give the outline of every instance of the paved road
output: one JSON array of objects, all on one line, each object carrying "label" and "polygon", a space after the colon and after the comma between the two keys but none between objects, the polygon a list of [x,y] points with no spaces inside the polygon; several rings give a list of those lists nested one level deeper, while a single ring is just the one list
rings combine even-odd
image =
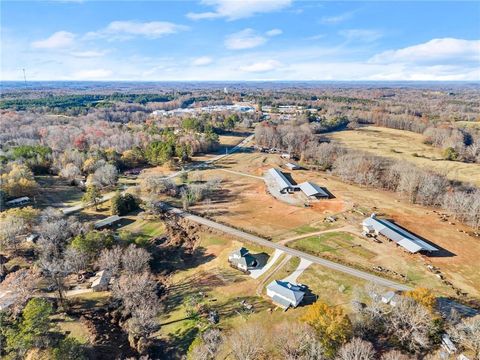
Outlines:
[{"label": "paved road", "polygon": [[202,162],[198,164],[193,165],[185,169],[176,172],[165,177],[166,179],[170,179],[174,178],[178,176],[182,173],[185,172],[189,172],[195,169],[201,168],[220,160],[221,160],[242,148],[243,147],[254,138],[254,134],[252,134],[247,137],[238,144],[229,150],[224,154],[218,155],[208,160]]},{"label": "paved road", "polygon": [[[76,212],[83,210],[84,208],[88,206],[92,206],[92,204],[88,204],[82,203],[80,204],[75,206],[63,208],[61,210],[65,215],[69,215]],[[104,195],[98,202],[99,204],[107,201],[111,199],[115,194],[115,192],[111,192],[109,193]]]},{"label": "paved road", "polygon": [[261,180],[263,181],[265,179],[262,177],[253,175],[245,173],[232,170],[228,169],[220,168],[217,170],[219,170],[230,173],[247,177],[249,177]]},{"label": "paved road", "polygon": [[[232,148],[225,154],[218,155],[213,158],[192,166],[186,169],[181,170],[169,175],[164,178],[169,179],[174,178],[178,176],[183,172],[188,172],[198,168],[204,167],[209,164],[213,163],[226,157],[237,151],[242,147],[243,147],[254,138],[254,133],[244,139],[238,144]],[[82,210],[86,207],[92,204],[83,204],[83,203],[75,206],[62,208],[61,210],[65,215],[69,215]],[[99,203],[105,202],[111,199],[115,195],[115,191],[110,193],[106,194],[100,199]]]},{"label": "paved road", "polygon": [[379,285],[403,291],[411,290],[411,288],[406,285],[389,280],[360,270],[315,256],[295,249],[289,248],[284,245],[270,241],[234,228],[213,221],[184,211],[165,204],[162,206],[169,211],[194,222],[201,224],[226,233],[251,242],[270,248],[280,250],[289,255],[298,257],[343,273],[368,281],[370,281]]}]

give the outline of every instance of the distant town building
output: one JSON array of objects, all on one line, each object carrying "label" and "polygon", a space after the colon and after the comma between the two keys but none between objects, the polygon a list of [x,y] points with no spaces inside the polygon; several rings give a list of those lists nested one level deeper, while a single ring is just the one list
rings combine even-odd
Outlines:
[{"label": "distant town building", "polygon": [[438,250],[438,249],[391,222],[384,219],[378,219],[374,213],[371,216],[363,220],[362,224],[364,233],[369,234],[382,235],[388,239],[397,243],[397,245],[401,246],[411,253],[416,253],[420,251],[433,252]]},{"label": "distant town building", "polygon": [[286,310],[291,306],[296,307],[300,304],[304,297],[305,293],[305,288],[302,286],[293,284],[287,281],[273,280],[267,287],[267,296],[269,296],[275,304]]}]

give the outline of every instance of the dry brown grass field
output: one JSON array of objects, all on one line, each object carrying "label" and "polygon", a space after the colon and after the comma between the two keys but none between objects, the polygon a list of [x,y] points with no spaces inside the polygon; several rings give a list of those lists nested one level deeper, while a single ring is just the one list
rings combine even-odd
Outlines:
[{"label": "dry brown grass field", "polygon": [[423,143],[423,135],[411,132],[379,127],[370,126],[354,130],[336,132],[329,135],[330,138],[337,141],[350,148],[357,149],[378,155],[407,161],[426,169],[432,170],[445,175],[450,179],[480,185],[480,165],[477,164],[443,160],[442,155],[442,150]]},{"label": "dry brown grass field", "polygon": [[256,176],[261,176],[265,170],[272,166],[280,166],[282,162],[278,155],[272,155],[257,153],[237,153],[217,163],[218,168],[202,171],[204,178],[219,176],[223,178],[222,190],[212,199],[212,205],[199,204],[192,208],[197,211],[202,212],[219,221],[271,238],[275,241],[286,239],[302,234],[318,232],[329,227],[323,222],[326,215],[337,214],[340,220],[331,227],[353,226],[360,233],[360,223],[363,217],[358,211],[363,212],[365,216],[374,211],[394,220],[400,225],[446,250],[450,256],[436,257],[408,254],[390,243],[377,244],[361,237],[354,240],[374,255],[368,259],[361,256],[349,257],[349,261],[364,268],[379,265],[408,276],[414,286],[427,285],[447,294],[452,294],[451,290],[439,281],[437,277],[426,269],[426,265],[431,264],[440,268],[445,277],[455,285],[473,296],[480,297],[480,274],[477,270],[476,260],[480,255],[480,240],[463,232],[472,230],[454,221],[443,221],[434,209],[411,204],[396,194],[388,192],[347,184],[326,173],[306,170],[295,171],[291,174],[296,182],[309,180],[327,188],[336,198],[319,201],[306,208],[292,206],[276,200],[267,193],[262,179],[229,172],[233,171]]}]

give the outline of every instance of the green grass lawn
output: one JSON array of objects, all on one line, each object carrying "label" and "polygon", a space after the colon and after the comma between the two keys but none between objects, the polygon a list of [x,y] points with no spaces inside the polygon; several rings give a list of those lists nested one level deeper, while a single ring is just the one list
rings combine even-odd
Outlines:
[{"label": "green grass lawn", "polygon": [[136,220],[128,225],[122,228],[119,233],[122,238],[127,241],[131,241],[140,246],[146,245],[148,241],[152,238],[161,236],[165,231],[165,226],[162,221],[156,220],[152,220],[136,219],[132,217],[131,220]]},{"label": "green grass lawn", "polygon": [[87,330],[83,324],[78,319],[65,315],[55,315],[52,319],[58,327],[60,331],[77,340],[83,344],[87,344],[89,341],[89,334]]},{"label": "green grass lawn", "polygon": [[376,256],[376,254],[363,247],[355,241],[354,235],[344,232],[331,232],[316,236],[312,236],[307,238],[296,240],[288,244],[287,246],[316,255],[322,255],[322,253],[331,253],[339,257],[344,257],[350,254],[354,254],[363,258],[370,259]]}]

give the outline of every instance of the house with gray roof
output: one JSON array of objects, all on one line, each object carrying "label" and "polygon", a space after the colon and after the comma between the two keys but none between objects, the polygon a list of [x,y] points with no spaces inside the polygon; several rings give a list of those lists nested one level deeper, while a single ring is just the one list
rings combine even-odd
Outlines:
[{"label": "house with gray roof", "polygon": [[248,249],[243,247],[234,251],[229,255],[228,260],[231,265],[243,271],[248,271],[248,270],[256,268],[258,265],[256,258],[250,254]]},{"label": "house with gray roof", "polygon": [[367,234],[381,235],[401,246],[409,252],[412,253],[416,253],[421,251],[430,252],[438,251],[438,249],[391,222],[387,220],[377,218],[375,214],[373,214],[362,221],[363,231]]},{"label": "house with gray roof", "polygon": [[304,297],[305,293],[305,288],[302,286],[293,284],[287,281],[273,280],[267,287],[267,296],[269,296],[275,304],[286,310],[291,306],[296,307],[300,304]]}]

